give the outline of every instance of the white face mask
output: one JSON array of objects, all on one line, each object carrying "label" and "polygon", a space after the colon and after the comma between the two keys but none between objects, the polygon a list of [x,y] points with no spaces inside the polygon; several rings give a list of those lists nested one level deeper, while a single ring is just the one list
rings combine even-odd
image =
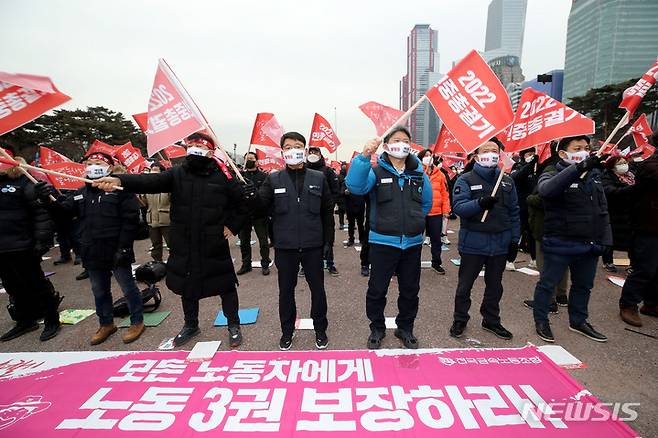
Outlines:
[{"label": "white face mask", "polygon": [[422,162],[422,164],[426,166],[430,166],[432,164],[432,160],[433,161],[431,156],[427,155],[428,156],[423,157]]},{"label": "white face mask", "polygon": [[410,145],[406,143],[402,142],[395,142],[397,143],[387,144],[387,152],[392,156],[399,159],[404,159],[409,155],[410,149]]},{"label": "white face mask", "polygon": [[585,150],[581,151],[571,153],[566,151],[565,152],[567,156],[567,157],[563,159],[566,163],[571,164],[575,164],[579,163],[583,161],[589,157],[589,152]]},{"label": "white face mask", "polygon": [[534,158],[534,155],[530,155],[530,156],[525,157],[525,161],[526,163],[530,163]]},{"label": "white face mask", "polygon": [[293,148],[283,152],[283,157],[286,164],[294,166],[304,162],[306,154],[305,155],[305,150],[301,149],[297,149]]},{"label": "white face mask", "polygon": [[107,165],[91,164],[87,165],[85,169],[87,177],[90,179],[96,179],[107,176],[110,172],[110,167]]},{"label": "white face mask", "polygon": [[187,148],[186,153],[189,157],[189,155],[201,156],[205,157],[209,150],[207,149],[196,146],[191,146]]},{"label": "white face mask", "polygon": [[629,171],[629,167],[628,164],[619,164],[614,167],[615,171],[615,173],[620,174],[625,174]]},{"label": "white face mask", "polygon": [[316,163],[320,161],[320,156],[315,154],[309,154],[307,158],[307,161],[310,163]]},{"label": "white face mask", "polygon": [[498,165],[499,157],[499,153],[489,152],[478,154],[478,162],[481,166],[489,168],[494,167]]}]

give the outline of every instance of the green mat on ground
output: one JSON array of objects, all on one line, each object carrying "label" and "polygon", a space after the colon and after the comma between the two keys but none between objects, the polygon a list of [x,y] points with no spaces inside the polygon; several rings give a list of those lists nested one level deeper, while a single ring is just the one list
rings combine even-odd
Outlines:
[{"label": "green mat on ground", "polygon": [[[171,312],[169,311],[163,311],[159,312],[144,313],[144,322],[145,326],[149,327],[153,327],[157,326],[168,317]],[[127,317],[118,324],[119,329],[120,328],[130,327],[130,317]]]}]

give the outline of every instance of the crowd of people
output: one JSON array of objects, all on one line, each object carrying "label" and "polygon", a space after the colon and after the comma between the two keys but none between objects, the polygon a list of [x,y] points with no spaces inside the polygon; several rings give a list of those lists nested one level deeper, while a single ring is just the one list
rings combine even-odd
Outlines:
[{"label": "crowd of people", "polygon": [[[410,131],[399,125],[384,137],[370,140],[350,163],[341,163],[338,173],[328,166],[320,148],[308,147],[303,134],[286,132],[279,141],[286,168],[268,173],[259,169],[257,154],[248,151],[239,174],[214,157],[215,141],[201,132],[185,139],[186,156],[181,164],[168,169],[154,163],[140,174],[125,174],[110,155],[98,151],[83,157],[87,177],[93,181],[73,191],[59,191],[44,182],[33,183],[18,166],[0,170],[0,279],[10,298],[9,311],[16,325],[0,337],[4,342],[40,328],[37,321],[44,319],[41,341],[55,337],[60,330],[58,293],[41,269],[41,258],[53,245],[56,233],[60,256],[53,264],[82,264],[77,280],[89,279],[99,324],[89,343],[98,345],[115,333],[111,280],[114,276],[126,300],[130,315],[130,327],[121,334],[125,343],[134,342],[144,331],[142,298],[130,266],[135,260],[133,245],[140,233],[151,238],[150,256],[157,262],[166,261],[166,285],[181,301],[185,324],[173,340],[179,348],[199,333],[199,300],[219,295],[228,326],[228,343],[233,349],[242,343],[239,313],[238,277],[252,272],[252,229],[258,241],[261,274],[270,276],[273,259],[279,288],[280,350],[292,347],[297,315],[295,291],[300,276],[308,282],[316,348],[325,350],[329,345],[325,275],[339,276],[334,260],[336,213],[339,229],[348,228],[347,247],[360,243],[360,274],[367,278],[366,315],[371,324],[366,347],[378,350],[386,333],[384,313],[391,278],[396,275],[398,287],[395,335],[406,348],[419,348],[414,328],[419,302],[422,245],[430,244],[432,271],[444,276],[441,247],[448,243],[447,219],[459,217],[459,267],[450,335],[459,338],[467,331],[473,284],[484,268],[484,294],[480,308],[482,328],[507,341],[514,335],[501,324],[502,274],[514,266],[519,250],[531,255],[530,266],[540,272],[533,296],[523,303],[532,309],[537,336],[547,342],[555,342],[548,316],[562,306],[568,307],[569,329],[600,343],[608,339],[589,322],[588,305],[598,267],[615,273],[614,251],[627,252],[630,264],[619,302],[621,320],[630,325],[642,326],[640,314],[658,318],[658,153],[640,162],[618,153],[611,156],[593,154],[589,136],[565,137],[551,144],[551,157],[541,162],[534,148],[520,152],[509,175],[498,166],[504,145],[494,136],[461,162],[444,167],[443,158],[428,149],[413,155]],[[233,236],[239,238],[241,264],[236,272],[228,246]],[[381,145],[383,154],[373,157]]]}]

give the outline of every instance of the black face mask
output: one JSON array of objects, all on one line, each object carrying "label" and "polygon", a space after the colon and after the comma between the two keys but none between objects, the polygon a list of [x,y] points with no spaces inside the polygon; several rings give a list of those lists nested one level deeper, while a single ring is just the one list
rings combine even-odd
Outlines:
[{"label": "black face mask", "polygon": [[248,169],[252,169],[256,168],[256,161],[254,160],[247,160],[245,163],[245,168]]},{"label": "black face mask", "polygon": [[201,170],[206,168],[211,163],[213,159],[209,157],[194,155],[186,155],[186,162],[188,166],[191,170]]}]

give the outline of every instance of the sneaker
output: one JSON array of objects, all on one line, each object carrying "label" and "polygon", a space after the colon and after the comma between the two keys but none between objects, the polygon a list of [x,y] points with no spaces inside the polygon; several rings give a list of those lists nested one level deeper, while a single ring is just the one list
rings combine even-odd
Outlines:
[{"label": "sneaker", "polygon": [[340,275],[338,271],[334,265],[330,265],[332,266],[327,267],[327,272],[328,270],[329,274],[335,277]]},{"label": "sneaker", "polygon": [[362,266],[361,269],[361,276],[365,277],[369,277],[370,271],[369,267],[367,266]]},{"label": "sneaker", "polygon": [[61,257],[53,261],[53,264],[56,265],[66,264],[70,262],[71,262],[72,258],[70,256],[68,257]]},{"label": "sneaker", "polygon": [[354,239],[347,239],[349,240],[345,243],[345,247],[350,247],[354,245]]},{"label": "sneaker", "polygon": [[21,323],[19,322],[11,329],[0,337],[0,341],[5,342],[14,339],[27,333],[38,329],[40,325],[35,322],[25,322]]},{"label": "sneaker", "polygon": [[607,342],[608,338],[600,332],[596,331],[590,323],[585,322],[577,326],[575,326],[570,324],[569,327],[570,330],[583,335],[588,338],[598,342]]},{"label": "sneaker", "polygon": [[323,350],[327,349],[328,343],[328,338],[325,332],[316,332],[316,337],[315,344],[317,349],[319,350]]},{"label": "sneaker", "polygon": [[567,307],[568,305],[568,297],[565,295],[557,295],[556,297],[556,301],[559,306],[562,307]]},{"label": "sneaker", "polygon": [[454,321],[451,327],[449,332],[451,337],[458,338],[462,336],[464,332],[467,325],[467,323],[462,321]]},{"label": "sneaker", "polygon": [[441,243],[445,245],[450,245],[451,243],[446,234],[441,237]]},{"label": "sneaker", "polygon": [[[549,313],[553,314],[557,314],[558,312],[558,304],[557,302],[553,302],[549,304]],[[532,300],[524,300],[523,303],[527,308],[533,309],[534,307],[534,301]]]},{"label": "sneaker", "polygon": [[506,262],[505,269],[507,271],[516,271],[515,264],[512,262]]},{"label": "sneaker", "polygon": [[291,348],[294,336],[294,331],[293,334],[288,336],[284,335],[283,334],[281,338],[280,337],[279,348],[282,351],[287,351]]},{"label": "sneaker", "polygon": [[127,330],[123,333],[122,339],[125,344],[131,343],[138,339],[145,330],[145,326],[143,322],[129,326]]},{"label": "sneaker", "polygon": [[482,328],[494,334],[498,337],[505,340],[511,340],[513,337],[512,333],[503,327],[501,323],[494,324],[490,324],[483,320],[481,324]]},{"label": "sneaker", "polygon": [[385,332],[380,331],[376,330],[372,330],[371,333],[368,338],[367,343],[367,348],[372,350],[374,349],[378,349],[381,347],[381,343],[385,336]]},{"label": "sneaker", "polygon": [[617,271],[617,270],[616,266],[612,263],[604,263],[604,269],[608,272],[612,273],[616,273]]},{"label": "sneaker", "polygon": [[537,265],[536,260],[532,259],[530,263],[529,263],[527,267],[533,269],[537,269]]},{"label": "sneaker", "polygon": [[90,345],[97,345],[103,342],[109,338],[113,334],[117,331],[117,327],[112,323],[110,324],[100,326],[97,331],[90,340]]},{"label": "sneaker", "polygon": [[553,334],[550,327],[550,324],[546,323],[536,323],[535,326],[537,335],[545,342],[554,343],[555,341]]},{"label": "sneaker", "polygon": [[244,263],[241,267],[236,273],[238,275],[243,275],[247,273],[252,271],[252,268],[250,263],[248,264]]},{"label": "sneaker", "polygon": [[262,274],[263,276],[267,276],[270,275],[270,268],[267,266],[263,267],[262,268]]},{"label": "sneaker", "polygon": [[230,348],[236,348],[240,346],[242,342],[242,337],[241,330],[239,326],[230,326],[232,327],[228,327],[229,337],[229,344]]},{"label": "sneaker", "polygon": [[184,326],[174,339],[174,346],[179,347],[183,345],[189,341],[193,337],[199,334],[200,330],[198,326],[192,327]]},{"label": "sneaker", "polygon": [[620,316],[623,321],[631,326],[640,327],[642,326],[642,321],[639,315],[639,313],[636,305],[631,307],[620,307]]},{"label": "sneaker", "polygon": [[403,345],[408,349],[418,349],[418,342],[416,338],[411,331],[404,330],[399,328],[395,330],[394,335],[403,342]]},{"label": "sneaker", "polygon": [[304,277],[305,275],[303,267],[300,267],[298,274],[298,277]]},{"label": "sneaker", "polygon": [[644,315],[655,317],[658,317],[658,306],[651,306],[644,304],[639,308],[641,309],[638,311]]},{"label": "sneaker", "polygon": [[50,324],[46,324],[41,334],[39,339],[43,342],[49,340],[53,338],[59,333],[61,326],[61,325],[58,320],[56,323]]},{"label": "sneaker", "polygon": [[441,275],[445,275],[446,272],[442,266],[437,264],[432,264],[432,269],[436,272]]},{"label": "sneaker", "polygon": [[75,279],[79,281],[82,280],[88,279],[89,277],[88,271],[85,268],[80,274],[75,277]]},{"label": "sneaker", "polygon": [[430,244],[430,239],[429,237],[425,237],[423,241],[423,245],[425,246],[429,246]]}]

